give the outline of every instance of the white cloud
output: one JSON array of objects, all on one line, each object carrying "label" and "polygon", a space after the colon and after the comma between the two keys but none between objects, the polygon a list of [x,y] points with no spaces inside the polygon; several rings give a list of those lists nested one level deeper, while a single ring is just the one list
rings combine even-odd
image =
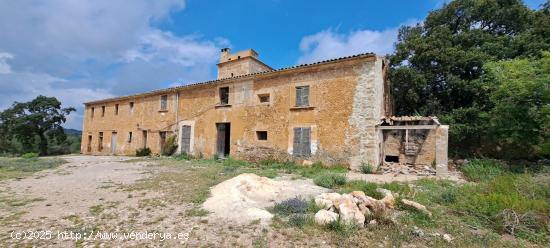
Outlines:
[{"label": "white cloud", "polygon": [[0,53],[0,74],[7,74],[12,72],[11,67],[7,62],[8,59],[12,59],[13,57],[13,55],[9,53]]},{"label": "white cloud", "polygon": [[82,102],[166,87],[175,83],[206,80],[212,77],[212,68],[215,64],[219,47],[226,46],[228,42],[222,39],[208,40],[196,35],[178,35],[158,29],[154,24],[160,21],[170,18],[170,13],[183,10],[186,0],[104,0],[84,1],[62,0],[18,1],[0,0],[0,29],[2,33],[0,41],[0,111],[15,101],[28,101],[40,94],[58,97],[64,105],[76,107],[79,112],[71,116],[67,127],[80,129],[82,117]]},{"label": "white cloud", "polygon": [[398,32],[397,28],[380,31],[370,30],[361,30],[352,32],[345,34],[341,34],[331,29],[324,30],[318,33],[302,38],[300,45],[300,50],[302,54],[297,63],[308,63],[333,58],[369,52],[373,52],[380,55],[384,55],[392,52],[394,43],[396,41]]},{"label": "white cloud", "polygon": [[330,28],[311,35],[303,37],[300,43],[300,49],[301,55],[298,60],[298,64],[305,63],[309,63],[334,58],[353,55],[356,54],[372,52],[378,55],[385,55],[393,52],[394,48],[394,44],[397,40],[399,27],[403,25],[414,25],[420,22],[415,19],[410,19],[395,27],[382,30],[369,30],[369,29],[353,31],[346,33],[340,33],[336,30]]}]

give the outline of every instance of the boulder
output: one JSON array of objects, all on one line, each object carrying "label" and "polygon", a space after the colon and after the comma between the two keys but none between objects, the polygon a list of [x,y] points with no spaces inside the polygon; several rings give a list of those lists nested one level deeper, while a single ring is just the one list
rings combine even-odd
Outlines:
[{"label": "boulder", "polygon": [[323,193],[314,198],[316,199],[321,198],[319,199],[324,199],[332,201],[333,203],[341,198],[341,195],[337,193]]},{"label": "boulder", "polygon": [[333,212],[322,209],[317,212],[314,217],[316,223],[320,225],[326,225],[332,222],[334,222],[338,220],[338,214]]},{"label": "boulder", "polygon": [[423,205],[416,202],[405,199],[402,199],[401,202],[405,205],[413,208],[417,210],[426,214],[431,217],[432,215],[432,213]]},{"label": "boulder", "polygon": [[366,203],[362,203],[358,204],[358,207],[362,214],[366,217],[370,216],[372,214],[370,210],[365,204]]},{"label": "boulder", "polygon": [[385,196],[384,197],[384,198],[380,200],[384,203],[384,204],[386,207],[391,209],[395,208],[395,198],[390,190],[379,188],[378,188],[375,190]]},{"label": "boulder", "polygon": [[341,197],[336,200],[333,200],[333,204],[337,210],[340,206],[342,204],[353,205],[354,205],[358,202],[349,194],[342,194]]},{"label": "boulder", "polygon": [[332,206],[333,208],[333,202],[331,200],[320,198],[315,198],[315,202],[316,206],[320,208],[325,210],[329,210]]},{"label": "boulder", "polygon": [[358,227],[364,227],[365,217],[359,209],[356,204],[350,201],[345,201],[341,203],[340,203],[339,207],[340,217],[340,221],[345,224],[351,225],[355,225]]}]

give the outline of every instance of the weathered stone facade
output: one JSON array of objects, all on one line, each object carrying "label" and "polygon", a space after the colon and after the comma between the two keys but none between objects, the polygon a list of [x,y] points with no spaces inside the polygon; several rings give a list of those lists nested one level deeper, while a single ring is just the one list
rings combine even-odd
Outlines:
[{"label": "weathered stone facade", "polygon": [[[155,153],[160,153],[162,141],[171,135],[177,135],[179,149],[198,156],[210,157],[218,154],[253,160],[272,159],[305,159],[332,164],[339,163],[346,164],[357,170],[363,162],[378,166],[382,161],[383,134],[377,127],[382,117],[391,115],[391,104],[386,73],[387,60],[370,53],[277,70],[273,70],[258,60],[258,55],[252,50],[231,54],[226,50],[222,50],[217,80],[165,89],[139,94],[85,103],[86,107],[81,151],[87,154],[135,154],[136,149],[147,146]],[[307,154],[297,156],[296,151]],[[307,104],[303,104],[305,94]]]}]

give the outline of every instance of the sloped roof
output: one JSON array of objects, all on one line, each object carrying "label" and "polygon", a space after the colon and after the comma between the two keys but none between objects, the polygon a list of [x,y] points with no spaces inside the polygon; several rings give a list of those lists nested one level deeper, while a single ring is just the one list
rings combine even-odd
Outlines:
[{"label": "sloped roof", "polygon": [[395,121],[396,122],[403,122],[422,121],[431,121],[436,125],[440,125],[440,124],[437,117],[435,116],[391,116],[389,117],[385,117],[381,118],[382,123],[393,125]]},{"label": "sloped roof", "polygon": [[92,101],[84,103],[85,105],[113,101],[144,96],[167,92],[175,91],[181,89],[187,88],[200,85],[211,84],[238,79],[254,77],[260,75],[266,75],[279,72],[295,70],[297,69],[310,67],[342,61],[361,58],[373,57],[377,55],[373,53],[364,53],[348,56],[325,60],[311,63],[307,63],[294,66],[286,67],[278,69],[261,72],[254,73],[231,77],[212,80],[200,82],[192,83],[184,85],[161,89],[154,90],[146,92],[111,98],[104,99]]}]

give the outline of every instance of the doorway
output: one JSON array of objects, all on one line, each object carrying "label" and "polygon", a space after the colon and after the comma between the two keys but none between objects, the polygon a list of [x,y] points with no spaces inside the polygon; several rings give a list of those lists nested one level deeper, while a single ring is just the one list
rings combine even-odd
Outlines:
[{"label": "doorway", "polygon": [[230,123],[218,123],[216,124],[217,130],[217,153],[218,157],[223,158],[227,157],[230,153],[230,135],[231,127]]},{"label": "doorway", "polygon": [[148,139],[147,135],[147,131],[142,131],[143,139],[143,148],[147,148],[147,137]]},{"label": "doorway", "polygon": [[111,153],[114,154],[116,153],[117,139],[117,132],[112,132],[111,141]]},{"label": "doorway", "polygon": [[160,146],[161,154],[164,154],[165,150],[164,152],[164,147],[166,143],[166,132],[164,131],[160,131],[159,134]]},{"label": "doorway", "polygon": [[189,154],[190,153],[191,131],[191,126],[187,125],[183,125],[181,131],[181,153]]},{"label": "doorway", "polygon": [[92,148],[92,135],[90,135],[88,136],[87,151],[88,153],[91,152]]}]

